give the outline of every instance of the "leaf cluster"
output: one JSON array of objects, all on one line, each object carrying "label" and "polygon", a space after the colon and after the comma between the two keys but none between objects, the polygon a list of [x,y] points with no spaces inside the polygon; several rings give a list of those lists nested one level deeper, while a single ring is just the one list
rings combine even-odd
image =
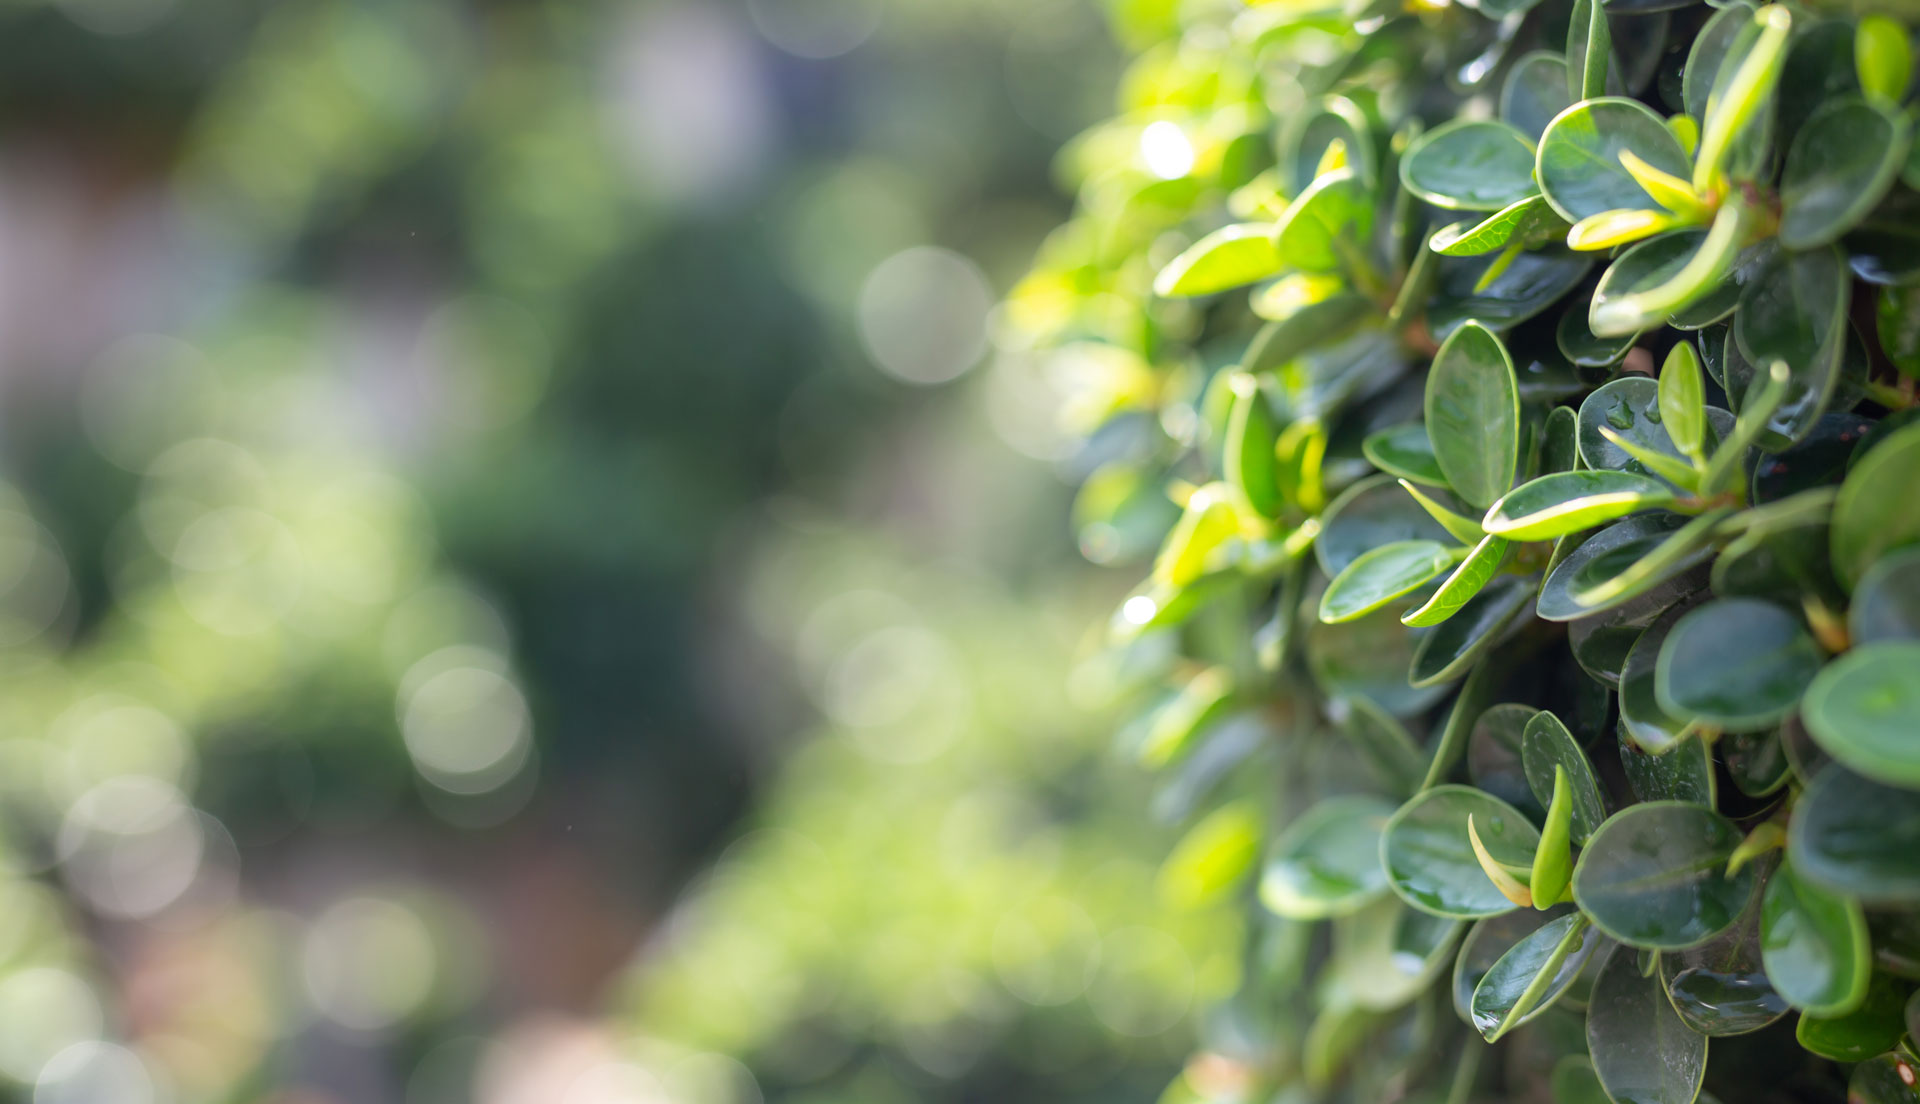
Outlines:
[{"label": "leaf cluster", "polygon": [[[1008,331],[1071,384],[1065,414],[1088,466],[1073,520],[1090,557],[1152,566],[1108,626],[1107,649],[1138,703],[1124,743],[1166,779],[1165,815],[1197,822],[1226,802],[1263,808],[1266,856],[1240,871],[1257,924],[1241,990],[1167,1099],[1511,1100],[1683,1104],[1705,1097],[1825,1099],[1920,1101],[1920,468],[1920,156],[1914,153],[1913,10],[1887,15],[1745,0],[1480,0],[1476,3],[1297,0],[1194,7],[1181,34],[1142,55],[1127,79],[1122,114],[1067,150],[1081,205],[1007,303]],[[1167,141],[1170,123],[1194,154],[1169,178],[1138,150],[1146,128]],[[1768,1064],[1708,1063],[1710,1037],[1767,1039]]]}]

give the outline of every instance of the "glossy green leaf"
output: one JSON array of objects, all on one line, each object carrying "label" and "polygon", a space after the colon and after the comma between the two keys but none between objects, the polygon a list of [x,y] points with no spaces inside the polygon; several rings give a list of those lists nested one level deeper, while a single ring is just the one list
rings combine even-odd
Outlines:
[{"label": "glossy green leaf", "polygon": [[1641,801],[1680,801],[1711,809],[1716,804],[1717,784],[1711,756],[1703,741],[1696,735],[1687,735],[1670,744],[1667,750],[1657,753],[1646,751],[1630,738],[1623,723],[1618,734],[1618,747],[1624,774],[1633,795]]},{"label": "glossy green leaf", "polygon": [[1916,473],[1920,473],[1920,424],[1911,424],[1889,435],[1852,467],[1835,502],[1831,533],[1833,568],[1842,583],[1850,588],[1888,551],[1910,544],[1920,544],[1920,496],[1913,493]]},{"label": "glossy green leaf", "polygon": [[1566,621],[1583,617],[1633,599],[1631,594],[1604,604],[1589,606],[1575,599],[1576,593],[1590,588],[1595,582],[1609,579],[1656,551],[1689,521],[1682,515],[1659,511],[1634,516],[1607,526],[1581,542],[1549,572],[1541,588],[1537,615],[1549,621]]},{"label": "glossy green leaf", "polygon": [[1536,142],[1552,118],[1571,105],[1575,98],[1568,95],[1568,67],[1565,59],[1559,54],[1548,51],[1532,51],[1515,60],[1504,81],[1499,99],[1499,116],[1529,140]]},{"label": "glossy green leaf", "polygon": [[1617,336],[1646,330],[1688,312],[1715,293],[1736,266],[1751,220],[1742,204],[1723,204],[1707,231],[1681,230],[1633,245],[1610,266],[1597,287],[1589,309],[1588,324],[1593,333],[1603,336]]},{"label": "glossy green leaf", "polygon": [[1836,249],[1824,248],[1801,253],[1777,252],[1743,293],[1731,332],[1744,359],[1757,366],[1782,361],[1789,367],[1789,382],[1781,403],[1766,424],[1761,445],[1776,450],[1802,438],[1812,429],[1833,394],[1845,348],[1850,279],[1844,257]]},{"label": "glossy green leaf", "polygon": [[1684,464],[1686,455],[1677,447],[1666,428],[1657,381],[1644,376],[1629,376],[1611,381],[1591,393],[1580,405],[1578,439],[1581,456],[1591,469],[1627,471],[1645,475],[1657,475],[1602,433],[1604,429],[1646,450],[1656,452]]},{"label": "glossy green leaf", "polygon": [[1810,597],[1836,601],[1840,593],[1831,573],[1827,552],[1830,542],[1828,518],[1834,496],[1831,488],[1821,488],[1745,511],[1732,520],[1746,528],[1724,548],[1714,563],[1711,578],[1715,593],[1729,597],[1742,596],[1772,599],[1792,605]]},{"label": "glossy green leaf", "polygon": [[1420,540],[1447,543],[1453,539],[1447,530],[1434,521],[1390,476],[1382,475],[1360,480],[1336,497],[1322,513],[1322,527],[1313,549],[1319,567],[1329,578],[1336,577],[1367,550],[1392,542]]},{"label": "glossy green leaf", "polygon": [[1411,626],[1435,625],[1445,621],[1482,591],[1494,577],[1506,555],[1508,542],[1498,537],[1486,536],[1479,541],[1428,600],[1425,604],[1403,615],[1402,622]]},{"label": "glossy green leaf", "polygon": [[1278,273],[1285,263],[1273,246],[1270,225],[1244,222],[1225,227],[1202,238],[1180,254],[1161,271],[1154,281],[1155,293],[1164,297],[1186,297],[1212,294],[1259,281]]},{"label": "glossy green leaf", "polygon": [[1415,196],[1444,209],[1496,211],[1535,193],[1532,143],[1511,125],[1491,120],[1455,120],[1424,133],[1409,149],[1400,164],[1402,184]]},{"label": "glossy green leaf", "polygon": [[1401,480],[1400,485],[1413,500],[1458,543],[1475,547],[1483,542],[1485,535],[1477,520],[1470,518],[1454,507],[1461,505],[1450,495],[1438,495],[1422,490],[1409,481]]},{"label": "glossy green leaf", "polygon": [[1849,637],[1856,647],[1881,641],[1920,640],[1920,546],[1899,549],[1882,557],[1860,578],[1848,611]]},{"label": "glossy green leaf", "polygon": [[1378,431],[1368,436],[1362,446],[1365,457],[1379,469],[1393,476],[1429,486],[1446,486],[1445,476],[1440,468],[1424,424],[1412,423]]},{"label": "glossy green leaf", "polygon": [[1382,842],[1381,855],[1392,889],[1414,907],[1434,915],[1465,919],[1496,915],[1515,908],[1488,879],[1475,856],[1467,834],[1467,817],[1473,815],[1482,842],[1498,861],[1524,869],[1539,841],[1538,831],[1517,809],[1471,786],[1441,785],[1422,791],[1401,808],[1389,822]]},{"label": "glossy green leaf", "polygon": [[[1437,271],[1435,290],[1427,311],[1428,326],[1436,337],[1444,338],[1465,322],[1473,321],[1495,330],[1507,330],[1550,308],[1583,279],[1592,266],[1592,257],[1559,248],[1546,248],[1505,259],[1508,255],[1442,259]],[[1494,263],[1503,264],[1496,277],[1491,272]]]},{"label": "glossy green leaf", "polygon": [[1731,0],[1706,21],[1693,41],[1683,70],[1682,99],[1685,110],[1697,123],[1705,120],[1709,97],[1721,67],[1737,39],[1751,28],[1756,5],[1746,0]]},{"label": "glossy green leaf", "polygon": [[1567,581],[1567,597],[1571,604],[1586,610],[1600,610],[1629,601],[1704,563],[1711,554],[1716,526],[1735,511],[1730,507],[1721,507],[1694,518],[1650,548],[1627,544],[1610,549],[1606,553],[1582,559]]},{"label": "glossy green leaf", "polygon": [[1751,903],[1734,926],[1698,947],[1661,952],[1658,972],[1676,1013],[1689,1028],[1711,1038],[1747,1034],[1777,1021],[1790,1009],[1786,1001],[1775,991],[1764,969],[1759,935],[1760,913],[1758,902]]},{"label": "glossy green leaf", "polygon": [[1683,178],[1690,172],[1689,159],[1661,118],[1636,100],[1605,97],[1578,102],[1555,118],[1540,139],[1535,169],[1541,190],[1556,211],[1570,223],[1619,209],[1659,209],[1659,205],[1621,163],[1620,154],[1628,151],[1660,171]]},{"label": "glossy green leaf", "polygon": [[1575,900],[1600,929],[1618,941],[1637,947],[1677,949],[1699,945],[1738,921],[1758,883],[1751,864],[1730,877],[1725,874],[1726,861],[1742,838],[1738,828],[1710,808],[1670,800],[1630,806],[1607,820],[1584,848],[1573,876]]},{"label": "glossy green leaf", "polygon": [[1340,169],[1321,175],[1285,209],[1273,230],[1273,246],[1280,260],[1287,266],[1310,272],[1335,272],[1350,264],[1356,241],[1364,241],[1371,232],[1374,206],[1367,188],[1353,169]]},{"label": "glossy green leaf", "polygon": [[1782,865],[1769,880],[1762,899],[1761,940],[1764,966],[1774,988],[1797,1009],[1816,1016],[1839,1016],[1856,1010],[1866,997],[1872,964],[1871,948],[1864,914],[1858,902],[1798,878],[1790,861]]},{"label": "glossy green leaf", "polygon": [[1587,1037],[1591,1061],[1607,1096],[1616,1104],[1692,1104],[1698,1095],[1707,1060],[1707,1038],[1687,1027],[1672,1007],[1660,978],[1643,975],[1630,948],[1616,948],[1601,968],[1588,1006]]},{"label": "glossy green leaf", "polygon": [[1887,192],[1906,156],[1911,128],[1906,116],[1857,96],[1828,100],[1820,105],[1801,128],[1786,159],[1780,187],[1782,214],[1778,235],[1786,249],[1803,250],[1833,243],[1865,217]]},{"label": "glossy green leaf", "polygon": [[1476,222],[1455,223],[1436,231],[1429,240],[1429,249],[1446,256],[1478,256],[1496,251],[1516,241],[1524,247],[1534,247],[1564,238],[1568,225],[1553,210],[1543,197],[1535,193],[1517,201]]},{"label": "glossy green leaf", "polygon": [[1561,317],[1556,327],[1556,343],[1561,353],[1577,366],[1592,368],[1610,367],[1621,362],[1640,336],[1638,331],[1604,338],[1594,335],[1589,325],[1589,302],[1577,300]]},{"label": "glossy green leaf", "polygon": [[1299,920],[1315,920],[1350,914],[1387,892],[1385,873],[1379,860],[1381,834],[1394,809],[1390,804],[1369,797],[1347,796],[1324,799],[1291,823],[1274,844],[1260,878],[1260,901],[1276,915]]},{"label": "glossy green leaf", "polygon": [[1568,773],[1564,767],[1555,766],[1552,792],[1541,828],[1541,842],[1535,853],[1528,884],[1537,909],[1567,900],[1573,862],[1571,828],[1574,798],[1571,791]]},{"label": "glossy green leaf", "polygon": [[1564,771],[1567,778],[1568,800],[1571,813],[1570,834],[1573,841],[1584,846],[1605,819],[1605,807],[1591,762],[1567,728],[1553,713],[1542,710],[1533,714],[1525,724],[1521,739],[1521,756],[1526,779],[1535,798],[1543,807],[1551,803],[1557,772]]},{"label": "glossy green leaf", "polygon": [[1551,921],[1513,945],[1482,978],[1474,990],[1469,1007],[1470,1023],[1491,1043],[1550,1008],[1566,992],[1603,939],[1578,912]]},{"label": "glossy green leaf", "polygon": [[1699,357],[1690,341],[1682,340],[1675,344],[1664,361],[1657,384],[1658,408],[1665,434],[1679,453],[1699,463],[1704,463],[1707,443],[1707,422],[1703,374]]},{"label": "glossy green leaf", "polygon": [[1514,947],[1549,923],[1574,915],[1574,911],[1564,905],[1549,911],[1517,910],[1477,920],[1469,926],[1452,968],[1451,993],[1454,1010],[1462,1021],[1471,1023],[1472,998],[1479,985],[1498,962]]},{"label": "glossy green leaf", "polygon": [[1652,588],[1644,594],[1594,614],[1577,618],[1568,623],[1568,643],[1578,664],[1595,679],[1609,687],[1619,687],[1629,653],[1648,628],[1675,607],[1690,604],[1707,573],[1696,569]]},{"label": "glossy green leaf", "polygon": [[1438,686],[1460,677],[1500,640],[1503,632],[1528,606],[1532,597],[1531,586],[1526,580],[1509,577],[1493,580],[1464,603],[1456,613],[1432,628],[1415,649],[1408,675],[1409,685],[1422,688]]},{"label": "glossy green leaf", "polygon": [[1750,25],[1737,34],[1716,74],[1701,123],[1701,140],[1694,159],[1692,183],[1702,193],[1718,186],[1724,177],[1742,178],[1755,169],[1772,123],[1769,108],[1784,60],[1793,16],[1781,4],[1770,4],[1756,12]]},{"label": "glossy green leaf", "polygon": [[1459,560],[1458,549],[1434,541],[1403,541],[1380,546],[1363,553],[1330,582],[1323,594],[1319,608],[1319,620],[1330,624],[1350,621],[1378,609],[1440,577]]},{"label": "glossy green leaf", "polygon": [[1611,33],[1603,4],[1598,0],[1575,0],[1570,20],[1566,56],[1567,93],[1569,101],[1581,101],[1601,96],[1607,91],[1609,62],[1612,51]]},{"label": "glossy green leaf", "polygon": [[1819,671],[1808,687],[1800,708],[1806,728],[1823,750],[1858,774],[1888,784],[1920,790],[1920,641],[1886,641],[1858,646]]},{"label": "glossy green leaf", "polygon": [[1870,979],[1865,997],[1852,1012],[1832,1018],[1807,1014],[1802,1016],[1796,1028],[1796,1038],[1803,1047],[1816,1054],[1839,1062],[1860,1062],[1884,1053],[1895,1045],[1905,1032],[1904,1009],[1910,986],[1884,973],[1874,973]]},{"label": "glossy green leaf", "polygon": [[1674,607],[1655,620],[1631,644],[1625,654],[1618,678],[1621,732],[1637,746],[1654,755],[1663,757],[1676,743],[1687,726],[1687,718],[1670,713],[1659,701],[1656,684],[1659,656],[1673,627],[1686,612],[1685,607]]},{"label": "glossy green leaf", "polygon": [[1500,340],[1484,327],[1471,323],[1459,327],[1436,354],[1428,374],[1425,393],[1425,419],[1437,460],[1451,487],[1469,504],[1484,509],[1510,487],[1517,461],[1520,435],[1520,402],[1513,364]]},{"label": "glossy green leaf", "polygon": [[1485,531],[1516,540],[1538,540],[1560,536],[1644,510],[1664,507],[1676,501],[1675,492],[1666,484],[1646,476],[1617,471],[1578,471],[1547,475],[1520,486],[1492,505],[1483,524]]},{"label": "glossy green leaf", "polygon": [[1776,724],[1795,708],[1823,662],[1822,652],[1797,616],[1770,602],[1745,597],[1713,601],[1687,613],[1675,625],[1662,646],[1656,670],[1655,688],[1659,704],[1667,713],[1733,731],[1755,731]]},{"label": "glossy green leaf", "polygon": [[1871,781],[1831,762],[1819,771],[1797,802],[1789,828],[1789,858],[1799,876],[1833,892],[1856,898],[1869,905],[1920,905],[1920,793]]}]

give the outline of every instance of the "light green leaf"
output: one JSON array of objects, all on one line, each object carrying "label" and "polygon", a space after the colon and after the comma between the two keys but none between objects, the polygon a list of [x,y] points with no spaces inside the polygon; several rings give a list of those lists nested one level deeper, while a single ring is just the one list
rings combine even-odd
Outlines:
[{"label": "light green leaf", "polygon": [[1646,476],[1616,471],[1577,471],[1547,475],[1519,487],[1492,505],[1483,524],[1485,531],[1516,540],[1542,540],[1574,532],[1639,511],[1672,505],[1677,496],[1668,485]]},{"label": "light green leaf", "polygon": [[1212,294],[1266,279],[1282,270],[1285,266],[1271,239],[1272,225],[1256,223],[1244,223],[1227,226],[1204,237],[1181,253],[1160,272],[1154,283],[1155,293],[1163,297],[1188,297]]}]

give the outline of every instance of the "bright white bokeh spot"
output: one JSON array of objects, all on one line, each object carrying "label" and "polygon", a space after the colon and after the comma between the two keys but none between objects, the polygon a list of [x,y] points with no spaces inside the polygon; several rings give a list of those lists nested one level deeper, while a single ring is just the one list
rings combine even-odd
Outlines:
[{"label": "bright white bokeh spot", "polygon": [[97,1038],[103,1027],[103,1013],[94,992],[78,977],[65,969],[41,967],[25,970],[0,979],[0,1073],[22,1083],[33,1083],[51,1059],[74,1044]]},{"label": "bright white bokeh spot", "polygon": [[475,794],[495,790],[514,776],[526,762],[531,746],[531,720],[523,694],[503,671],[491,665],[445,666],[422,678],[415,675],[423,667],[441,667],[445,652],[426,657],[402,680],[400,717],[403,739],[417,769],[433,784],[454,793]]},{"label": "bright white bokeh spot", "polygon": [[71,806],[57,836],[56,847],[67,882],[96,913],[117,918],[136,919],[152,916],[177,900],[194,883],[207,847],[200,817],[172,784],[153,778],[130,775],[108,780],[87,791]]},{"label": "bright white bokeh spot", "polygon": [[988,346],[988,320],[994,297],[986,277],[972,261],[950,250],[921,245],[899,252],[877,265],[864,282],[857,307],[859,333],[867,353],[884,371],[911,384],[937,384],[956,378],[980,360]]},{"label": "bright white bokeh spot", "polygon": [[316,1009],[336,1023],[354,1030],[374,1032],[390,1028],[416,1013],[431,995],[436,975],[435,943],[424,921],[411,909],[382,898],[362,897],[338,902],[321,915],[307,934],[302,950],[302,969],[309,998]]},{"label": "bright white bokeh spot", "polygon": [[680,1104],[667,1094],[658,1077],[643,1067],[629,1062],[608,1061],[592,1066],[571,1081],[558,1104]]},{"label": "bright white bokeh spot", "polygon": [[1134,595],[1124,603],[1121,610],[1122,616],[1129,624],[1144,625],[1150,622],[1158,612],[1158,605],[1152,598],[1145,595]]},{"label": "bright white bokeh spot", "polygon": [[152,1104],[157,1099],[154,1082],[141,1058],[126,1048],[106,1042],[88,1041],[69,1046],[46,1064],[39,1077],[33,1095],[33,1104]]},{"label": "bright white bokeh spot", "polygon": [[879,28],[882,18],[882,7],[878,0],[748,0],[748,8],[756,28],[771,43],[783,51],[802,58],[818,60],[840,56],[863,44]]},{"label": "bright white bokeh spot", "polygon": [[1140,139],[1140,154],[1149,172],[1162,179],[1172,180],[1186,176],[1192,169],[1195,162],[1195,152],[1185,133],[1177,124],[1163,120],[1150,124],[1143,129]]}]

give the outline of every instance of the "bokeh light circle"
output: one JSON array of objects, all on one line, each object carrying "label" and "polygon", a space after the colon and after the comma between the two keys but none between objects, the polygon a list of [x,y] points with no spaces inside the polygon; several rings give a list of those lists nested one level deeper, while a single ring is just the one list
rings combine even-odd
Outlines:
[{"label": "bokeh light circle", "polygon": [[856,307],[860,337],[869,356],[887,373],[909,383],[927,385],[942,383],[958,377],[980,360],[988,348],[988,319],[994,304],[993,290],[978,266],[956,252],[932,246],[917,246],[892,255],[874,268],[865,281]]}]

